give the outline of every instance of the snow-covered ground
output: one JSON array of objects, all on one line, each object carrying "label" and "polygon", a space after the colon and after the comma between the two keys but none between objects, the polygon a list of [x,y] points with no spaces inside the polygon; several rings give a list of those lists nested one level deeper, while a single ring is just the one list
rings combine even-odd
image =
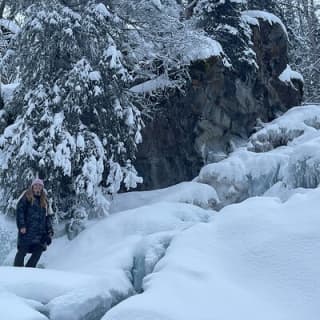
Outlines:
[{"label": "snow-covered ground", "polygon": [[[26,298],[41,306],[40,310],[51,319],[61,320],[84,319],[100,319],[107,310],[120,301],[142,290],[143,280],[146,275],[153,272],[154,267],[164,255],[174,236],[200,222],[207,222],[211,220],[215,212],[197,207],[190,204],[180,203],[161,202],[127,211],[123,211],[92,224],[71,242],[65,237],[58,238],[40,260],[40,265],[46,269],[11,268],[15,250],[9,254],[5,262],[6,267],[0,267],[0,287],[7,298],[12,296],[12,305],[14,306],[19,297],[23,299],[18,303],[24,308],[35,309],[25,302]],[[17,314],[15,319],[28,319],[22,311],[19,318]]]},{"label": "snow-covered ground", "polygon": [[[90,223],[87,228],[71,241],[64,237],[57,238],[40,259],[41,269],[16,268],[11,267],[16,249],[9,251],[15,232],[14,223],[0,216],[1,243],[4,266],[0,267],[0,299],[1,319],[20,320],[41,320],[45,319],[66,320],[216,320],[306,320],[318,320],[320,312],[320,213],[319,209],[320,189],[319,133],[320,125],[320,106],[307,106],[293,109],[271,123],[267,124],[251,137],[248,145],[233,152],[228,159],[203,168],[196,182],[185,182],[169,188],[146,192],[133,192],[116,196],[112,203],[110,216]],[[209,209],[219,204],[219,197],[225,207],[218,212]],[[241,200],[248,197],[242,203],[228,205],[227,201]],[[237,191],[237,197],[231,197]]]}]

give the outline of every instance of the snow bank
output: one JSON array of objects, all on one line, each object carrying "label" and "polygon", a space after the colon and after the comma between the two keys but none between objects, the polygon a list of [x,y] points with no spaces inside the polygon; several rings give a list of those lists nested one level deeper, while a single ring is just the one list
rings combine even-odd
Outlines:
[{"label": "snow bank", "polygon": [[[219,162],[210,164],[202,168],[199,175],[195,180],[202,183],[207,183],[215,188],[222,205],[238,202],[252,196],[262,195],[280,181],[282,186],[281,190],[288,195],[288,190],[299,188],[316,188],[320,182],[320,105],[315,105],[297,107],[290,110],[282,116],[268,124],[263,124],[263,128],[249,138],[250,140],[246,147],[238,149],[227,158]],[[279,193],[283,200],[286,196],[282,197]]]},{"label": "snow bank", "polygon": [[252,198],[240,204],[226,207],[208,224],[200,223],[176,236],[171,243],[164,257],[155,267],[155,272],[145,278],[143,284],[144,293],[130,298],[111,309],[102,320],[141,320],[192,320],[196,319],[207,320],[217,319],[222,320],[238,319],[283,320],[317,320],[320,310],[319,302],[320,294],[320,234],[319,229],[320,221],[319,208],[320,188],[303,195],[294,195],[286,204],[272,198]]},{"label": "snow bank", "polygon": [[115,196],[111,203],[110,210],[111,213],[122,211],[139,207],[144,205],[148,205],[160,202],[176,202],[189,203],[205,209],[213,207],[220,202],[216,192],[212,187],[205,184],[194,182],[183,182],[176,185],[166,188],[149,191],[129,192],[115,195]]}]

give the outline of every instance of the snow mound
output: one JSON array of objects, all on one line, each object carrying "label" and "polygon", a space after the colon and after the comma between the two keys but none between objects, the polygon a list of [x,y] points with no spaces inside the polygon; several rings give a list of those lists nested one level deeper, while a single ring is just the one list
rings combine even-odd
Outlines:
[{"label": "snow mound", "polygon": [[210,222],[206,224],[200,223],[176,236],[171,243],[163,259],[156,265],[155,272],[145,278],[143,284],[144,293],[132,297],[114,307],[101,319],[106,320],[152,320],[192,320],[196,319],[207,320],[217,319],[222,320],[238,319],[283,320],[317,320],[320,310],[319,302],[320,294],[320,234],[319,229],[320,221],[319,208],[320,188],[303,195],[296,195],[284,204],[274,198],[254,198],[237,205],[226,207]]},{"label": "snow mound", "polygon": [[31,307],[26,301],[7,291],[0,287],[0,300],[1,318],[11,320],[43,320],[49,319]]},{"label": "snow mound", "polygon": [[[48,319],[39,313],[38,310],[52,319],[67,320],[90,319],[89,316],[100,314],[100,318],[111,306],[115,302],[110,292],[110,279],[107,278],[68,272],[27,268],[0,267],[0,287],[4,288],[6,294],[11,304],[16,305],[33,310],[35,312],[28,312],[32,315],[34,314],[39,316],[30,319]],[[29,319],[29,318],[18,317],[17,319]],[[16,319],[9,317],[5,319]]]},{"label": "snow mound", "polygon": [[212,187],[205,184],[194,182],[183,182],[176,185],[166,188],[149,191],[129,192],[116,195],[111,203],[110,212],[112,213],[122,211],[139,207],[144,205],[148,205],[159,202],[174,202],[189,203],[205,209],[213,207],[220,202],[216,192]]}]

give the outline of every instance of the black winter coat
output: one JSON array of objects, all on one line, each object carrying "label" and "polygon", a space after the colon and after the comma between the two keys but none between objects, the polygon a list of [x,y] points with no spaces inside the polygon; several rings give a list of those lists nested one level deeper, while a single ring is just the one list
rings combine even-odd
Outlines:
[{"label": "black winter coat", "polygon": [[[36,245],[41,245],[45,248],[46,241],[50,233],[53,234],[51,219],[46,213],[46,209],[40,206],[40,197],[35,197],[34,203],[29,202],[25,194],[18,203],[17,208],[16,215],[16,219],[18,230],[18,248],[23,247],[27,249],[27,251],[32,252],[32,248]],[[20,231],[20,229],[25,227],[27,232],[23,235]]]}]

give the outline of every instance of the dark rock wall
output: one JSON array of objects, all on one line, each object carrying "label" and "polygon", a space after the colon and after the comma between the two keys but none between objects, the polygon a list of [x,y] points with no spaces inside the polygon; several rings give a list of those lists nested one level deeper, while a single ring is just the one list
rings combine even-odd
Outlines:
[{"label": "dark rock wall", "polygon": [[258,68],[246,67],[243,63],[241,69],[228,68],[224,66],[220,57],[213,57],[205,61],[198,61],[194,63],[191,69],[192,80],[184,97],[178,94],[173,96],[161,106],[161,112],[155,115],[152,121],[147,121],[143,134],[143,142],[139,149],[136,166],[140,174],[144,177],[144,182],[140,189],[148,189],[159,188],[194,178],[204,164],[221,160],[232,150],[232,142],[247,138],[253,131],[258,118],[265,122],[273,119],[278,112],[283,112],[301,103],[303,84],[298,81],[293,82],[294,86],[281,82],[278,77],[288,64],[287,45],[287,36],[279,24],[270,24],[259,19],[260,27],[252,26],[252,38]]}]

